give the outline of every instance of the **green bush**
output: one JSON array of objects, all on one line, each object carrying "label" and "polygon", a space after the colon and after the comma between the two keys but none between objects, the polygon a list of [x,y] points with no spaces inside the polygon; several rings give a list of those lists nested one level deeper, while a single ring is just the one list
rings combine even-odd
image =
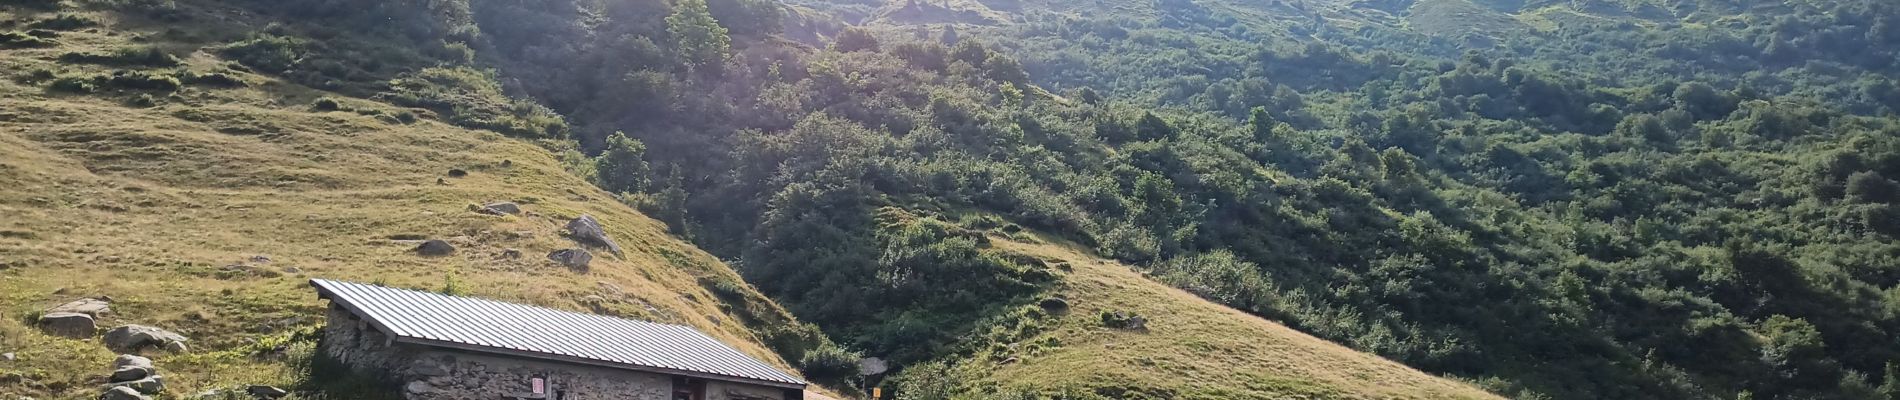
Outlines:
[{"label": "green bush", "polygon": [[334,99],[326,97],[315,100],[312,107],[313,110],[322,112],[337,111],[342,108],[340,103]]},{"label": "green bush", "polygon": [[218,50],[219,54],[256,71],[268,73],[282,73],[290,70],[296,66],[305,52],[305,44],[300,40],[274,35],[260,35],[252,39],[227,45]]},{"label": "green bush", "polygon": [[858,361],[861,355],[831,344],[826,344],[806,353],[800,361],[800,369],[807,377],[813,381],[833,387],[852,387],[860,372]]},{"label": "green bush", "polygon": [[491,130],[512,136],[534,138],[557,138],[566,136],[569,128],[564,118],[546,107],[532,101],[512,98],[504,94],[493,72],[463,67],[432,67],[414,73],[406,74],[391,82],[391,92],[380,94],[380,98],[402,106],[426,108],[446,116],[451,123],[466,127]]},{"label": "green bush", "polygon": [[53,17],[33,22],[26,26],[29,28],[36,29],[61,30],[73,30],[91,27],[100,25],[97,21],[91,18],[85,16],[74,14],[66,14],[62,13]]}]

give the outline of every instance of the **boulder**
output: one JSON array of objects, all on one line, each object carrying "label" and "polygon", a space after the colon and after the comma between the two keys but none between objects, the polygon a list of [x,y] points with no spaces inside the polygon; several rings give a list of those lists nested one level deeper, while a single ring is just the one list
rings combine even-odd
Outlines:
[{"label": "boulder", "polygon": [[158,328],[140,325],[126,325],[109,330],[104,336],[103,343],[110,349],[123,353],[135,353],[150,346],[174,352],[182,352],[187,350],[184,343],[190,340],[181,335]]},{"label": "boulder", "polygon": [[153,370],[148,368],[134,367],[119,367],[109,377],[108,382],[116,383],[136,381],[144,379],[153,375]]},{"label": "boulder", "polygon": [[429,240],[424,242],[414,249],[417,254],[423,256],[444,256],[452,254],[456,251],[454,246],[443,240]]},{"label": "boulder", "polygon": [[460,169],[451,169],[447,171],[447,176],[453,178],[460,178],[465,177],[469,174],[466,170]]},{"label": "boulder", "polygon": [[583,249],[565,249],[552,252],[548,256],[549,259],[570,269],[582,272],[587,272],[591,261],[593,257],[590,253]]},{"label": "boulder", "polygon": [[37,321],[42,330],[51,335],[78,339],[89,338],[96,334],[97,328],[93,316],[81,313],[65,312],[56,312],[42,315]]},{"label": "boulder", "polygon": [[149,369],[155,369],[153,362],[148,358],[136,355],[126,354],[121,354],[114,360],[113,367],[116,368],[137,367]]},{"label": "boulder", "polygon": [[566,226],[569,236],[585,244],[595,245],[605,247],[612,253],[616,255],[622,254],[622,248],[607,235],[599,222],[589,215],[583,215],[569,222]]},{"label": "boulder", "polygon": [[8,353],[0,354],[0,360],[9,361],[15,361],[17,358],[15,353]]},{"label": "boulder", "polygon": [[58,313],[74,313],[85,314],[96,317],[110,312],[109,302],[105,300],[90,298],[84,298],[56,306],[45,311],[47,314]]},{"label": "boulder", "polygon": [[495,215],[516,215],[520,213],[521,209],[518,204],[511,202],[496,202],[482,206],[482,212]]},{"label": "boulder", "polygon": [[141,379],[132,381],[112,383],[108,385],[108,391],[118,388],[129,388],[140,394],[149,395],[157,394],[163,391],[165,387],[160,376],[155,375]]},{"label": "boulder", "polygon": [[108,387],[103,394],[99,397],[99,400],[150,400],[150,398],[131,388],[120,386]]},{"label": "boulder", "polygon": [[260,385],[254,385],[247,388],[245,392],[256,398],[263,399],[276,399],[284,397],[289,394],[286,390],[272,386]]}]

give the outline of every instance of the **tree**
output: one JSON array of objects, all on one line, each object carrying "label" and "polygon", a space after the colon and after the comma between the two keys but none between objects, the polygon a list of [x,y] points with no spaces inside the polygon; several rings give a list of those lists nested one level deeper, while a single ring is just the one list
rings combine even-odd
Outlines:
[{"label": "tree", "polygon": [[1846,193],[1850,200],[1861,203],[1892,203],[1900,199],[1900,185],[1891,180],[1885,178],[1876,171],[1864,171],[1851,174],[1848,178],[1846,186]]},{"label": "tree", "polygon": [[645,146],[641,141],[627,137],[623,132],[616,132],[608,138],[606,149],[595,158],[598,184],[613,193],[642,193],[648,185],[649,166],[644,158]]},{"label": "tree", "polygon": [[730,40],[727,29],[719,24],[711,15],[704,0],[682,0],[675,5],[673,14],[666,18],[668,30],[675,41],[680,58],[689,66],[697,68],[715,67],[724,62],[730,50]]},{"label": "tree", "polygon": [[878,39],[865,30],[854,27],[850,27],[842,30],[835,36],[832,46],[833,50],[841,52],[870,51],[875,52],[880,50],[880,44]]},{"label": "tree", "polygon": [[1170,138],[1174,136],[1177,131],[1166,122],[1151,112],[1146,112],[1137,122],[1135,131],[1137,139],[1150,141]]},{"label": "tree", "polygon": [[1884,396],[1887,400],[1900,400],[1900,364],[1890,362],[1885,365],[1883,383],[1877,388],[1877,392]]}]

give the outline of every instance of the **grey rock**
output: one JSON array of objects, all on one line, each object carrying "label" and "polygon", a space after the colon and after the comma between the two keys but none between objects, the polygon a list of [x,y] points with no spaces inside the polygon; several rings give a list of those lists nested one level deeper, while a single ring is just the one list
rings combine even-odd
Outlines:
[{"label": "grey rock", "polygon": [[120,367],[111,374],[108,381],[114,383],[135,381],[144,379],[153,375],[154,370],[144,367]]},{"label": "grey rock", "polygon": [[15,361],[17,358],[15,353],[8,353],[0,354],[0,360],[11,361]]},{"label": "grey rock", "polygon": [[444,376],[448,375],[449,371],[437,363],[433,362],[424,361],[416,363],[412,368],[411,372],[418,375],[427,377]]},{"label": "grey rock", "polygon": [[1050,297],[1039,302],[1039,306],[1046,311],[1053,313],[1059,313],[1066,312],[1070,307],[1069,302],[1065,299],[1057,297]]},{"label": "grey rock", "polygon": [[150,398],[131,388],[120,386],[108,387],[103,394],[99,397],[99,400],[150,400]]},{"label": "grey rock", "polygon": [[109,302],[105,300],[90,298],[84,298],[56,306],[45,311],[47,314],[58,313],[75,313],[84,314],[96,317],[110,312]]},{"label": "grey rock", "polygon": [[515,215],[520,213],[521,209],[518,204],[511,202],[497,202],[485,205],[481,208],[483,212],[496,215]]},{"label": "grey rock", "polygon": [[65,312],[47,313],[39,318],[38,323],[42,330],[51,335],[79,339],[92,337],[98,330],[93,316],[81,313]]},{"label": "grey rock", "polygon": [[549,259],[570,269],[580,272],[587,272],[593,256],[585,250],[581,249],[564,249],[552,252],[548,256]]},{"label": "grey rock", "polygon": [[263,399],[275,399],[284,397],[289,394],[286,390],[275,387],[263,385],[254,385],[247,388],[245,392],[256,398]]},{"label": "grey rock", "polygon": [[405,386],[405,391],[411,394],[415,394],[419,395],[436,393],[437,389],[426,382],[422,381],[413,381]]},{"label": "grey rock", "polygon": [[452,254],[456,251],[454,246],[443,240],[429,240],[424,242],[414,249],[418,255],[425,256],[444,256]]},{"label": "grey rock", "polygon": [[132,381],[112,383],[108,385],[109,389],[114,388],[129,388],[141,394],[148,395],[158,394],[164,390],[164,386],[162,376],[153,375],[139,380]]},{"label": "grey rock", "polygon": [[126,325],[109,330],[104,336],[103,342],[108,348],[121,353],[135,353],[150,346],[174,352],[182,352],[187,350],[184,344],[189,339],[181,335],[158,328],[140,325]]},{"label": "grey rock", "polygon": [[113,368],[140,367],[150,369],[154,368],[153,362],[148,358],[136,355],[122,354],[117,357],[113,364]]},{"label": "grey rock", "polygon": [[622,248],[605,233],[603,228],[597,220],[589,215],[583,215],[567,223],[566,228],[571,237],[585,244],[595,245],[605,247],[615,255],[622,255]]}]

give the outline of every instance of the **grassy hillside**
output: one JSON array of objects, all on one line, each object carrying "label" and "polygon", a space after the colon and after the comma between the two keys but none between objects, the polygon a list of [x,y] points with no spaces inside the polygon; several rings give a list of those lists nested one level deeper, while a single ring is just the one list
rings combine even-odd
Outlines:
[{"label": "grassy hillside", "polygon": [[[1152,280],[1131,266],[1103,259],[1069,245],[1027,242],[994,236],[997,248],[1028,255],[1070,268],[1063,285],[1048,294],[1068,301],[1069,309],[1017,344],[993,347],[976,355],[976,367],[989,371],[975,382],[1006,388],[1039,391],[1080,388],[1096,393],[1121,393],[1120,398],[1219,399],[1498,399],[1467,384],[1426,374],[1400,364],[1322,340],[1276,323],[1210,302],[1188,292]],[[1136,314],[1147,319],[1145,331],[1104,327],[1102,313]]]},{"label": "grassy hillside", "polygon": [[[323,306],[306,283],[311,278],[339,279],[455,293],[694,326],[782,369],[791,366],[762,343],[770,332],[796,329],[789,315],[746,285],[722,262],[665,233],[667,229],[564,170],[552,153],[532,143],[436,122],[426,117],[410,124],[388,117],[407,110],[362,99],[341,99],[342,111],[317,111],[316,98],[332,94],[225,67],[222,59],[195,48],[206,44],[165,34],[168,28],[103,12],[75,14],[104,26],[63,31],[51,47],[0,50],[0,134],[0,243],[0,350],[18,359],[0,362],[0,397],[91,398],[115,355],[94,341],[50,337],[26,324],[42,309],[82,297],[110,296],[113,312],[98,323],[104,329],[132,322],[170,329],[190,337],[190,353],[154,356],[173,396],[233,385],[264,384],[315,390],[299,359],[310,351],[310,338],[296,335],[322,323]],[[41,69],[62,77],[107,74],[119,69],[173,75],[218,72],[244,82],[243,88],[187,84],[174,92],[102,88],[90,95],[49,90],[50,80],[28,76]],[[590,272],[580,273],[555,265],[544,255],[576,244],[559,233],[569,218],[593,214],[628,251],[619,258],[598,249]],[[103,66],[57,62],[63,53],[105,52],[144,44],[184,50],[184,64],[161,68]],[[426,258],[412,252],[419,239],[444,239],[458,247],[451,256]],[[491,216],[470,211],[471,204],[517,201],[526,211],[520,216]],[[57,15],[11,7],[0,18],[17,27]],[[451,169],[467,170],[467,177],[447,177]]]}]

